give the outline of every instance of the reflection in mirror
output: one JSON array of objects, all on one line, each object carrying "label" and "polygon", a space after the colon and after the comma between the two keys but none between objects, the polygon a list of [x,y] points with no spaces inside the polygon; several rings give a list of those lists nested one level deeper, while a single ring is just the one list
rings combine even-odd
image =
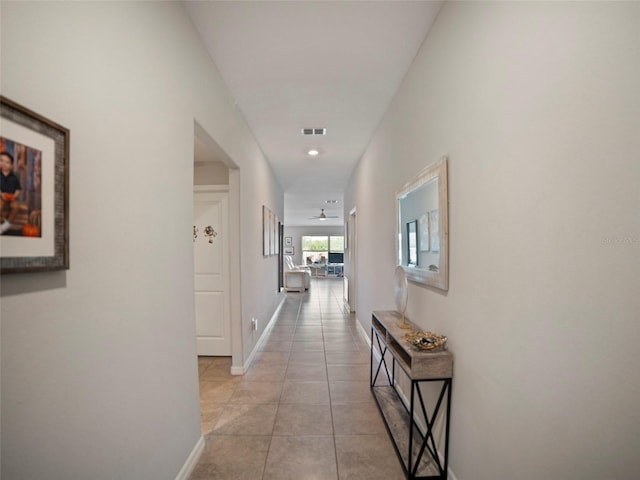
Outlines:
[{"label": "reflection in mirror", "polygon": [[407,264],[413,266],[418,266],[417,245],[417,220],[414,220],[407,223],[408,245],[407,251],[408,253],[408,257]]},{"label": "reflection in mirror", "polygon": [[408,278],[413,281],[426,284],[444,290],[448,290],[448,205],[447,182],[447,159],[445,157],[438,162],[426,168],[400,190],[397,195],[398,255],[398,264],[403,267]]}]

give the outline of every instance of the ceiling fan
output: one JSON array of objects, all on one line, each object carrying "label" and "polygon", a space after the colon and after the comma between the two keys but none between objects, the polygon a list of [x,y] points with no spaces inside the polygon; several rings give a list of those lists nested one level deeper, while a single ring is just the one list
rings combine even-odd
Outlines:
[{"label": "ceiling fan", "polygon": [[320,221],[324,221],[330,218],[338,218],[338,216],[327,216],[324,211],[324,209],[321,209],[321,212],[319,216],[314,216],[309,218],[312,219],[316,219]]}]

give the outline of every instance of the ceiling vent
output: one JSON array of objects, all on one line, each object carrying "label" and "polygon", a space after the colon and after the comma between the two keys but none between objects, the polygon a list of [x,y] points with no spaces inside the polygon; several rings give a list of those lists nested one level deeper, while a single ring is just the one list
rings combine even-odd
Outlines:
[{"label": "ceiling vent", "polygon": [[326,135],[326,128],[303,128],[301,131],[302,135],[319,135],[323,136]]}]

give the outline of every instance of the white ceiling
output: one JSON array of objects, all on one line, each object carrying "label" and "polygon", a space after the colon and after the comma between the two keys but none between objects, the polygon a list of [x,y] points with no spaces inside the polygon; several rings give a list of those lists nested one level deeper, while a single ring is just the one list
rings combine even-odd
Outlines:
[{"label": "white ceiling", "polygon": [[[352,171],[372,136],[435,18],[442,2],[424,1],[188,1],[183,2],[205,45],[285,192],[284,225],[319,225],[318,221],[310,219],[325,208],[325,214],[339,217],[322,223],[328,225],[343,225],[343,193]],[[301,128],[327,128],[326,137],[301,135]],[[305,153],[314,146],[321,153],[313,159]],[[328,199],[341,201],[336,204],[325,204]]]}]

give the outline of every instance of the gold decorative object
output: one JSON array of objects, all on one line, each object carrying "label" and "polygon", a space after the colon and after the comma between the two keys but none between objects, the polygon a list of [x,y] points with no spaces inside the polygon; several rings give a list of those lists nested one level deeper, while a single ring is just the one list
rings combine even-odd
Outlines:
[{"label": "gold decorative object", "polygon": [[444,350],[447,342],[447,337],[427,331],[422,332],[414,332],[405,334],[405,338],[416,350],[423,351],[438,352]]},{"label": "gold decorative object", "polygon": [[213,243],[213,242],[212,238],[217,236],[218,234],[213,228],[210,224],[209,226],[205,227],[204,233],[205,231],[205,236],[209,238],[209,243]]}]

